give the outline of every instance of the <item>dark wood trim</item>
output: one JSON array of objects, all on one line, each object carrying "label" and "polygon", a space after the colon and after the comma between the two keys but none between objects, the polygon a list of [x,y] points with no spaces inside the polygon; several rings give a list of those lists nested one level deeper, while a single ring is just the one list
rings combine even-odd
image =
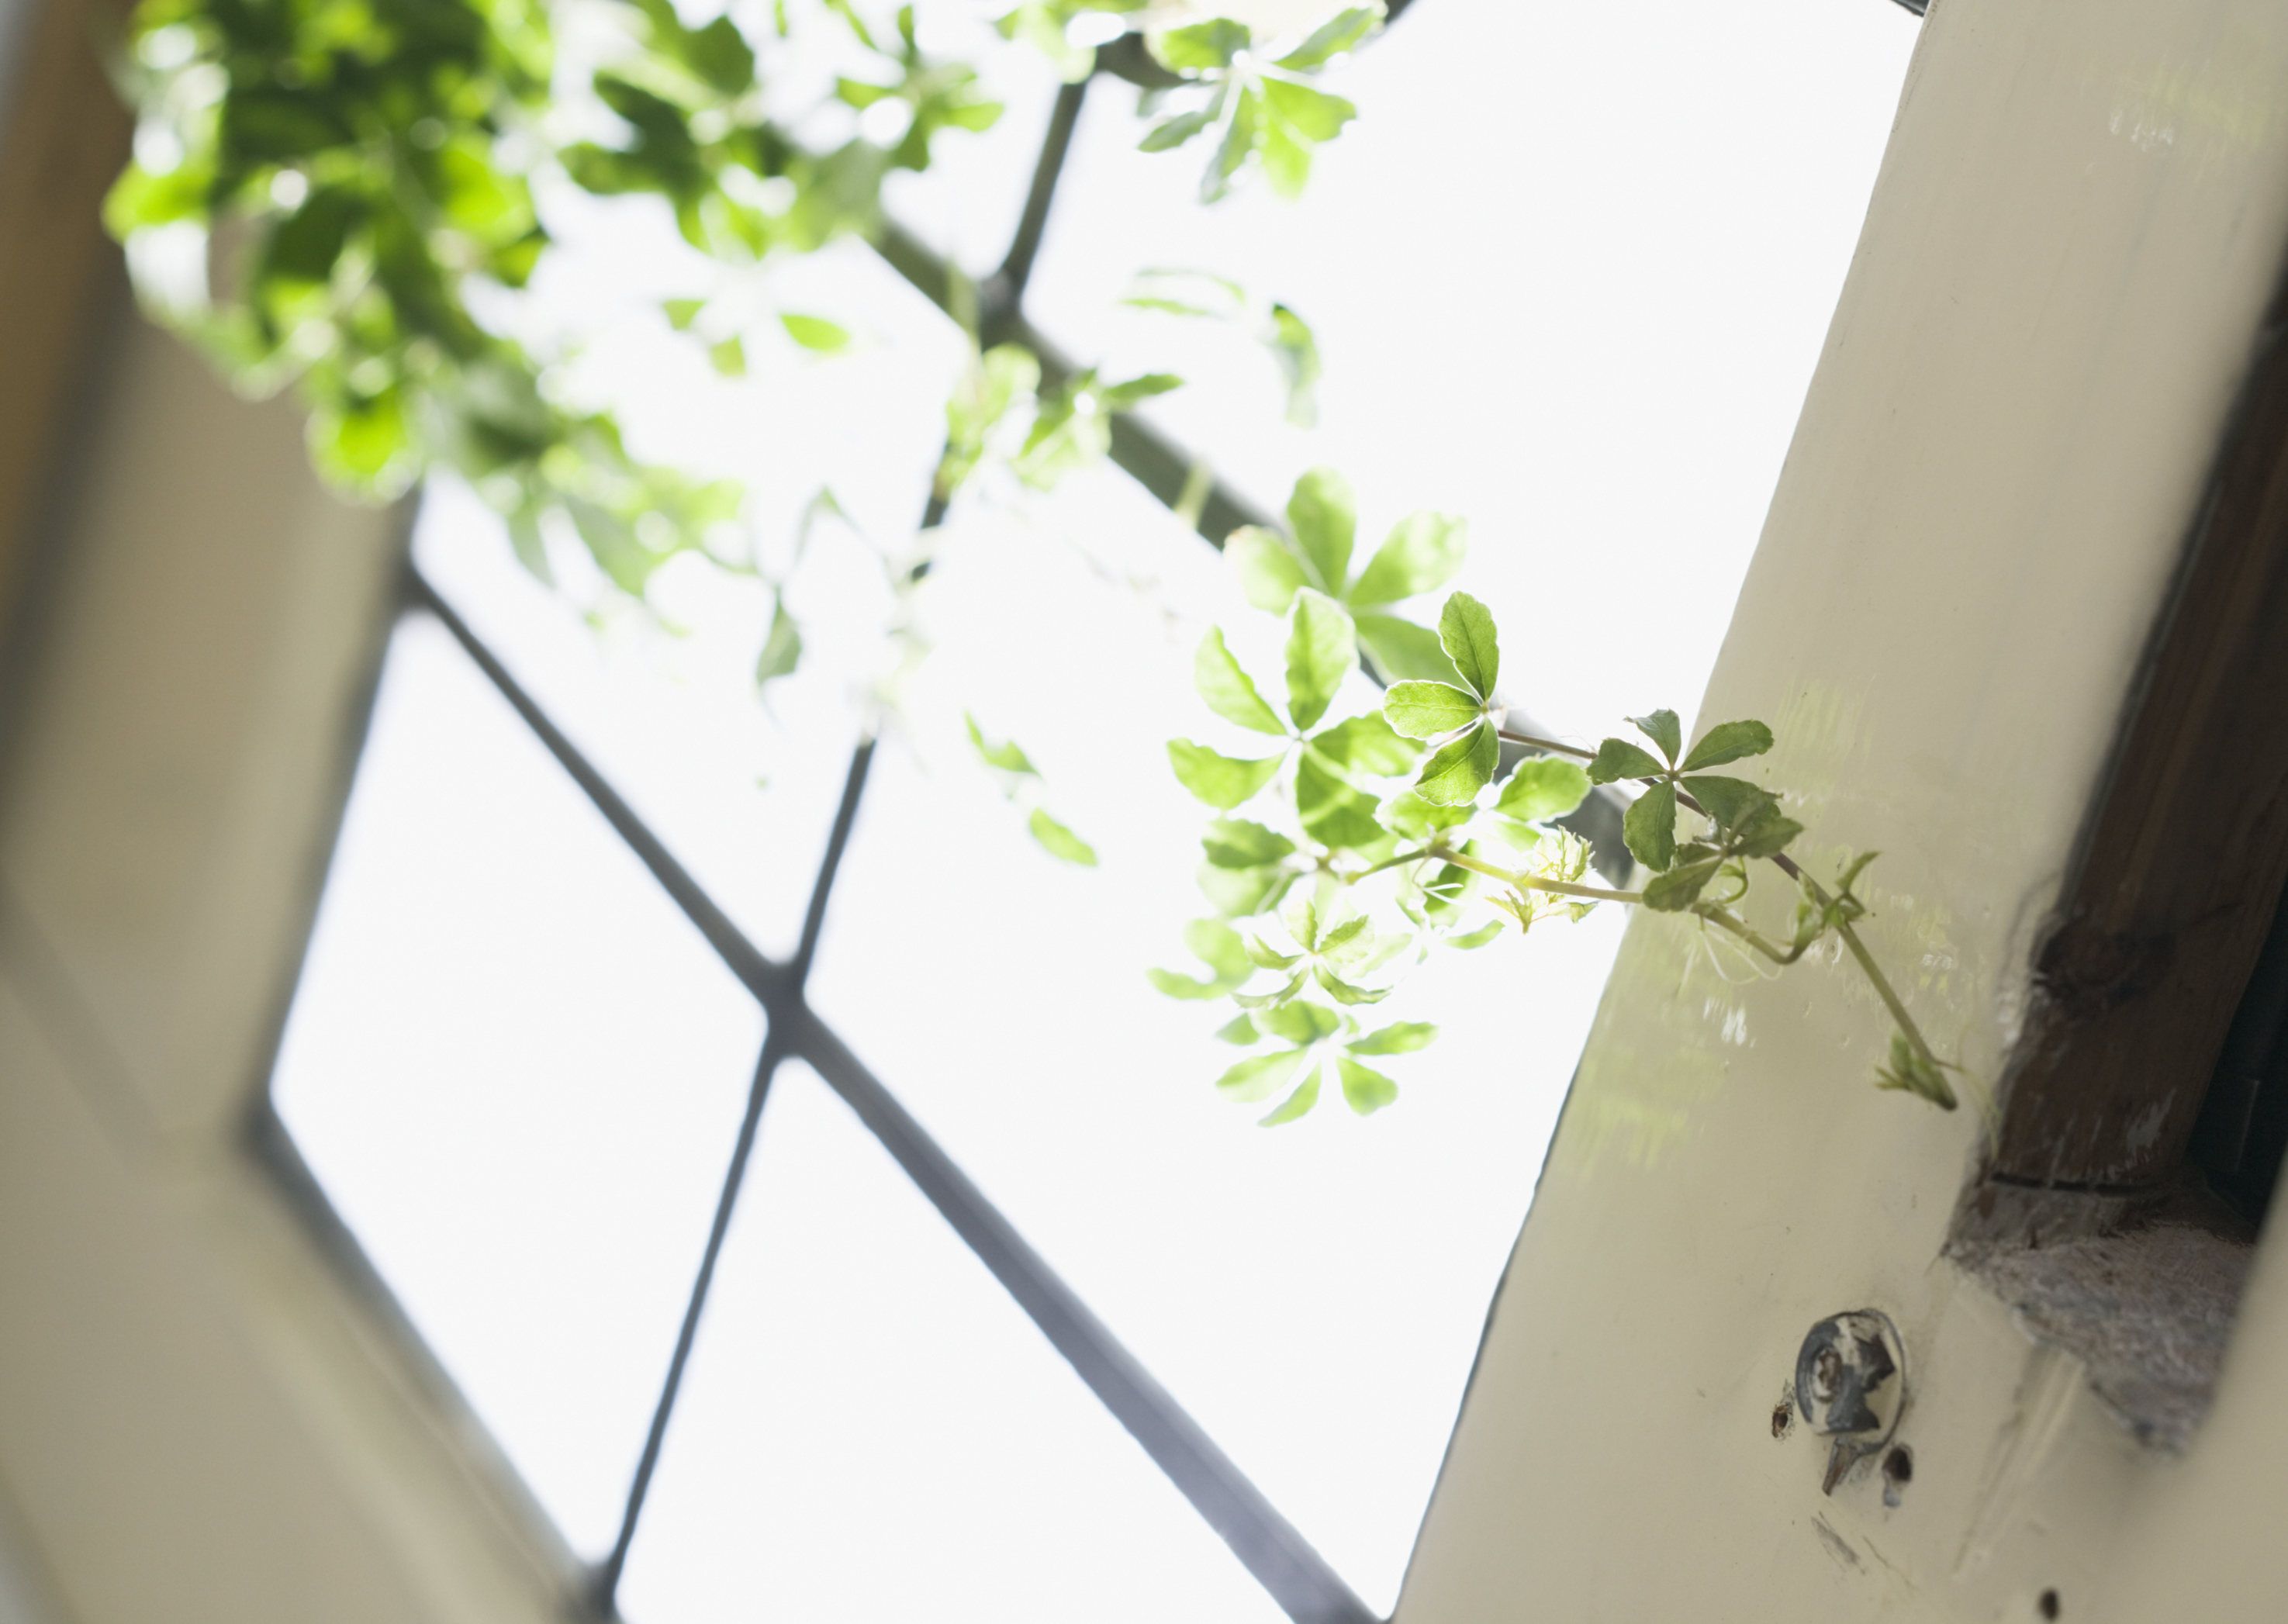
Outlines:
[{"label": "dark wood trim", "polygon": [[2255,336],[2248,371],[2125,706],[2120,730],[2072,860],[2054,923],[2037,954],[2030,1017],[2006,1075],[2001,1128],[1966,1217],[2025,1208],[2022,1192],[2078,1192],[2114,1206],[2173,1184],[2233,1015],[2265,939],[2288,871],[2288,285]]},{"label": "dark wood trim", "polygon": [[131,150],[132,120],[102,69],[98,43],[117,36],[124,9],[111,0],[45,0],[27,20],[0,135],[0,376],[7,384],[0,392],[0,626],[11,623],[53,470],[60,461],[106,317],[115,313],[124,276],[120,252],[100,226],[100,204]]}]

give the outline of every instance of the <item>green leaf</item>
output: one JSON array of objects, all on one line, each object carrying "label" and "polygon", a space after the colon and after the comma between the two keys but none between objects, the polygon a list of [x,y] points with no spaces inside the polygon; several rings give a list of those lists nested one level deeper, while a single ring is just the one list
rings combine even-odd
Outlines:
[{"label": "green leaf", "polygon": [[1673,859],[1675,845],[1674,836],[1677,809],[1674,786],[1664,781],[1651,788],[1632,804],[1624,816],[1624,836],[1625,844],[1637,860],[1656,871],[1668,869]]},{"label": "green leaf", "polygon": [[1482,700],[1491,699],[1498,675],[1499,655],[1495,622],[1487,607],[1467,593],[1450,593],[1442,612],[1439,630],[1442,646],[1466,685]]},{"label": "green leaf", "polygon": [[1308,1045],[1334,1034],[1343,1018],[1331,1010],[1299,1000],[1263,1015],[1259,1024],[1269,1033],[1293,1044]]},{"label": "green leaf", "polygon": [[1504,920],[1498,919],[1475,931],[1461,935],[1451,936],[1445,939],[1445,946],[1464,950],[1474,950],[1489,944],[1498,938],[1505,927]]},{"label": "green leaf", "polygon": [[[1154,968],[1146,973],[1156,987],[1167,995],[1182,999],[1203,1000],[1219,997],[1246,983],[1255,970],[1239,934],[1219,920],[1198,920],[1187,924],[1183,934],[1188,946],[1211,970],[1213,978],[1204,982],[1171,971]],[[1290,995],[1301,982],[1300,978],[1286,990]]]},{"label": "green leaf", "polygon": [[1140,151],[1150,153],[1169,150],[1182,145],[1208,127],[1220,111],[1219,99],[1218,103],[1166,119],[1148,131],[1138,147]]},{"label": "green leaf", "polygon": [[804,348],[821,353],[835,353],[847,347],[852,337],[848,330],[835,322],[816,316],[783,312],[779,319],[789,337]]},{"label": "green leaf", "polygon": [[1226,869],[1203,862],[1196,875],[1204,898],[1225,917],[1237,919],[1258,914],[1275,907],[1296,877],[1294,870],[1277,866],[1243,870]]},{"label": "green leaf", "polygon": [[1319,939],[1319,924],[1315,903],[1308,894],[1299,894],[1283,912],[1282,922],[1291,935],[1306,952],[1315,951]]},{"label": "green leaf", "polygon": [[1382,713],[1394,731],[1408,738],[1425,740],[1438,737],[1484,720],[1482,705],[1476,698],[1460,689],[1441,683],[1406,680],[1391,685],[1386,695]]},{"label": "green leaf", "polygon": [[1382,7],[1378,5],[1347,8],[1315,29],[1296,50],[1277,59],[1276,67],[1300,72],[1318,68],[1336,55],[1352,49],[1379,23]]},{"label": "green leaf", "polygon": [[989,765],[1011,773],[1038,776],[1037,770],[1013,741],[996,744],[989,742],[973,716],[965,712],[965,720],[969,739],[977,755]]},{"label": "green leaf", "polygon": [[1288,127],[1304,142],[1315,144],[1334,139],[1347,123],[1356,116],[1356,106],[1347,99],[1291,81],[1267,78],[1261,83],[1269,114],[1275,123]]},{"label": "green leaf", "polygon": [[1170,741],[1167,747],[1172,767],[1178,780],[1200,801],[1219,810],[1232,810],[1256,796],[1275,774],[1284,756],[1254,759],[1232,758],[1187,740]]},{"label": "green leaf", "polygon": [[1499,747],[1496,732],[1491,723],[1482,721],[1477,727],[1446,745],[1431,757],[1416,782],[1415,790],[1424,800],[1445,805],[1460,805],[1472,800],[1490,780],[1498,764]]},{"label": "green leaf", "polygon": [[1393,530],[1350,590],[1347,601],[1358,607],[1394,602],[1433,590],[1445,584],[1460,568],[1466,552],[1466,524],[1463,519],[1426,511],[1413,513]]},{"label": "green leaf", "polygon": [[1297,850],[1292,842],[1261,824],[1242,820],[1220,819],[1212,821],[1202,842],[1209,861],[1219,867],[1235,869],[1253,868],[1279,861]]},{"label": "green leaf", "polygon": [[1615,738],[1606,738],[1585,771],[1593,784],[1605,784],[1626,779],[1657,778],[1664,770],[1661,763],[1638,745]]},{"label": "green leaf", "polygon": [[1505,782],[1493,809],[1505,816],[1526,821],[1544,821],[1568,814],[1577,808],[1591,790],[1590,776],[1579,764],[1558,758],[1544,757],[1523,760]]},{"label": "green leaf", "polygon": [[1338,1058],[1338,1069],[1346,1102],[1355,1113],[1362,1116],[1370,1115],[1394,1102],[1398,1093],[1397,1084],[1389,1078],[1347,1058]]},{"label": "green leaf", "polygon": [[662,308],[674,331],[687,331],[705,306],[705,300],[694,298],[678,298],[663,301]]},{"label": "green leaf", "polygon": [[1322,1067],[1314,1066],[1296,1089],[1278,1108],[1260,1120],[1259,1126],[1275,1127],[1299,1119],[1315,1107],[1319,1095]]},{"label": "green leaf", "polygon": [[1725,723],[1712,728],[1696,742],[1680,766],[1682,771],[1691,772],[1768,752],[1775,743],[1771,730],[1763,723],[1751,720]]},{"label": "green leaf", "polygon": [[1322,963],[1314,967],[1312,976],[1321,988],[1339,1003],[1350,1007],[1378,1002],[1389,995],[1390,988],[1370,990],[1357,986],[1338,977]]},{"label": "green leaf", "polygon": [[1321,957],[1353,956],[1343,952],[1367,937],[1370,930],[1369,923],[1363,915],[1355,915],[1327,929],[1319,939],[1315,950]]},{"label": "green leaf", "polygon": [[1287,422],[1306,429],[1316,426],[1315,389],[1323,373],[1322,360],[1313,329],[1299,314],[1283,304],[1272,305],[1270,329],[1265,340],[1288,384]]},{"label": "green leaf", "polygon": [[1804,831],[1801,824],[1783,815],[1773,806],[1765,809],[1750,819],[1736,830],[1741,855],[1752,858],[1764,858],[1776,855]]},{"label": "green leaf", "polygon": [[803,650],[803,643],[798,625],[781,599],[775,606],[773,618],[755,669],[755,681],[759,688],[772,681],[790,675],[796,669]]},{"label": "green leaf", "polygon": [[1722,858],[1711,858],[1680,865],[1653,877],[1644,889],[1644,906],[1655,912],[1680,912],[1690,906],[1722,866]]},{"label": "green leaf", "polygon": [[1680,787],[1700,803],[1719,829],[1729,832],[1776,804],[1776,798],[1768,791],[1745,780],[1715,775],[1696,775],[1680,780]]},{"label": "green leaf", "polygon": [[1303,1050],[1287,1050],[1244,1058],[1227,1069],[1214,1085],[1227,1097],[1237,1103],[1258,1103],[1272,1096],[1292,1076],[1307,1052]]},{"label": "green leaf", "polygon": [[1251,1045],[1258,1042],[1261,1035],[1251,1017],[1243,1013],[1212,1034],[1218,1040],[1240,1046]]},{"label": "green leaf", "polygon": [[1284,615],[1288,612],[1297,591],[1307,584],[1303,566],[1284,537],[1258,527],[1243,527],[1234,531],[1226,541],[1224,551],[1237,573],[1243,592],[1252,607]]},{"label": "green leaf", "polygon": [[1353,1055],[1394,1055],[1419,1050],[1434,1042],[1438,1034],[1437,1026],[1425,1022],[1401,1022],[1381,1028],[1346,1045]]},{"label": "green leaf", "polygon": [[1130,411],[1143,400],[1182,387],[1184,380],[1176,374],[1157,373],[1144,375],[1101,388],[1098,392],[1099,410],[1105,413]]},{"label": "green leaf", "polygon": [[1301,955],[1281,955],[1275,952],[1257,939],[1243,936],[1243,939],[1251,963],[1259,968],[1278,970],[1289,970],[1300,961]]},{"label": "green leaf", "polygon": [[1291,614],[1291,630],[1286,645],[1288,708],[1298,731],[1312,728],[1324,714],[1342,680],[1356,665],[1356,646],[1350,615],[1331,598],[1307,587],[1297,592]]},{"label": "green leaf", "polygon": [[1456,805],[1432,804],[1410,789],[1382,802],[1378,817],[1386,827],[1412,840],[1428,840],[1440,830],[1468,823],[1476,809],[1467,802]]},{"label": "green leaf", "polygon": [[1092,848],[1042,809],[1037,807],[1029,817],[1028,827],[1034,837],[1050,854],[1068,862],[1084,867],[1097,867],[1098,858]]},{"label": "green leaf", "polygon": [[1195,685],[1202,698],[1219,715],[1243,727],[1285,738],[1289,730],[1258,692],[1254,684],[1227,649],[1220,628],[1211,628],[1201,644],[1195,661]]},{"label": "green leaf", "polygon": [[1680,725],[1676,713],[1667,709],[1658,709],[1642,717],[1633,717],[1626,719],[1655,741],[1669,763],[1674,764],[1681,748]]},{"label": "green leaf", "polygon": [[1327,770],[1315,757],[1308,754],[1299,763],[1295,789],[1296,806],[1305,833],[1315,842],[1336,850],[1354,850],[1372,844],[1383,837],[1376,801]]},{"label": "green leaf", "polygon": [[1321,758],[1347,771],[1383,777],[1394,777],[1411,771],[1420,753],[1419,747],[1396,733],[1380,715],[1370,713],[1346,719],[1306,741],[1308,749]]},{"label": "green leaf", "polygon": [[1335,470],[1323,468],[1308,471],[1296,481],[1286,509],[1299,551],[1320,589],[1331,597],[1339,598],[1344,594],[1355,534],[1355,500],[1348,481]]},{"label": "green leaf", "polygon": [[1284,986],[1268,994],[1251,994],[1235,992],[1231,995],[1235,1003],[1247,1010],[1261,1010],[1275,1009],[1291,1000],[1307,981],[1306,974],[1299,972]]},{"label": "green leaf", "polygon": [[1386,683],[1406,679],[1435,681],[1460,687],[1462,679],[1448,657],[1437,632],[1396,616],[1363,612],[1354,616],[1358,639],[1372,661],[1376,670]]},{"label": "green leaf", "polygon": [[1912,1092],[1949,1111],[1957,1108],[1958,1100],[1938,1068],[1919,1054],[1902,1032],[1895,1031],[1891,1041],[1888,1067],[1878,1069],[1877,1088]]},{"label": "green leaf", "polygon": [[1229,67],[1235,55],[1251,44],[1251,31],[1243,24],[1222,18],[1150,36],[1148,43],[1152,54],[1165,67],[1179,73],[1196,73]]},{"label": "green leaf", "polygon": [[710,345],[708,354],[711,362],[719,374],[727,377],[736,377],[745,376],[747,366],[742,338],[736,334]]},{"label": "green leaf", "polygon": [[1201,194],[1203,201],[1212,202],[1220,198],[1227,190],[1229,182],[1251,153],[1254,152],[1263,134],[1263,107],[1260,97],[1251,89],[1243,89],[1240,93],[1218,153],[1203,178]]}]

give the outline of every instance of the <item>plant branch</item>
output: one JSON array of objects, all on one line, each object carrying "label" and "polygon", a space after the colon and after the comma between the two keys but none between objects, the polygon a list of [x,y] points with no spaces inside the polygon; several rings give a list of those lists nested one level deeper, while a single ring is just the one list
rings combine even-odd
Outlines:
[{"label": "plant branch", "polygon": [[1584,761],[1593,760],[1596,752],[1498,727],[1497,733],[1499,739],[1551,754],[1569,756]]},{"label": "plant branch", "polygon": [[1638,905],[1643,901],[1643,891],[1625,891],[1547,879],[1506,869],[1442,846],[1431,849],[1426,855],[1524,890],[1530,890],[1582,899]]}]

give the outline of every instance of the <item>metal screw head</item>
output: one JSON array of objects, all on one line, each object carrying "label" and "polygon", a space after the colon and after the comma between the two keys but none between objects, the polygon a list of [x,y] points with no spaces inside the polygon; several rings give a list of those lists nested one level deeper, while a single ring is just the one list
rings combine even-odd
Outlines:
[{"label": "metal screw head", "polygon": [[1892,1321],[1879,1311],[1866,1309],[1833,1315],[1812,1326],[1799,1348],[1795,1374],[1796,1410],[1813,1431],[1833,1438],[1823,1492],[1831,1493],[1836,1482],[1855,1461],[1882,1447],[1895,1430],[1905,1398],[1904,1347]]}]

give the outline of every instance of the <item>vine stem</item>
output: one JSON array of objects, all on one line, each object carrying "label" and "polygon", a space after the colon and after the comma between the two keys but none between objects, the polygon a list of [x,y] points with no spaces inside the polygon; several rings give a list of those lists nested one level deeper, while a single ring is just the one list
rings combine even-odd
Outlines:
[{"label": "vine stem", "polygon": [[1644,899],[1642,891],[1624,891],[1537,877],[1505,869],[1442,846],[1426,851],[1423,855],[1440,860],[1520,888],[1583,899],[1628,904],[1641,904]]},{"label": "vine stem", "polygon": [[[1896,993],[1849,922],[1838,920],[1836,930],[1917,1056],[1935,1070],[1943,1067]],[[1521,880],[1489,867],[1455,858],[1450,860],[1496,877],[1546,889],[1625,902],[1641,902],[1642,893],[1618,892]],[[1498,727],[1499,738],[1546,752],[1593,761],[1595,752]],[[1695,912],[1740,936],[1779,963],[1793,962],[1777,952],[1761,936],[1725,913],[1721,916],[1696,908]],[[1832,905],[1831,895],[1783,852],[1768,859],[1788,876],[1807,887],[1823,909]],[[1675,787],[1679,804],[1704,817],[1705,808],[1680,786]]]}]

